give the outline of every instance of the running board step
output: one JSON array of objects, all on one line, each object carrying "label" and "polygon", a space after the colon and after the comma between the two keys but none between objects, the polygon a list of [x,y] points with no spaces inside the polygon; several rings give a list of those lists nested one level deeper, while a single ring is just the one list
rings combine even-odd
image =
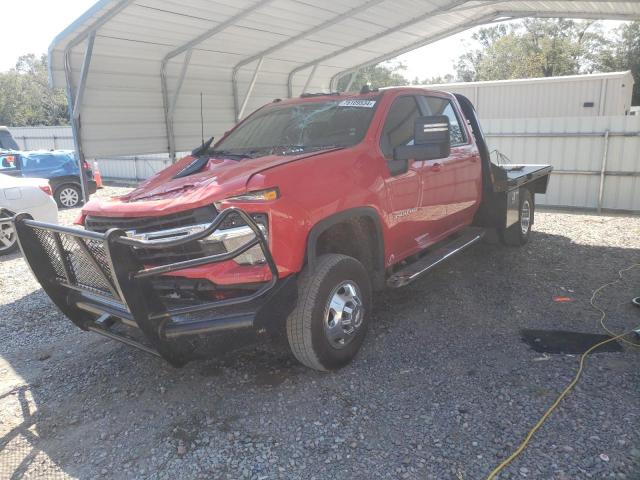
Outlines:
[{"label": "running board step", "polygon": [[454,239],[446,243],[395,273],[387,281],[387,285],[392,288],[398,288],[409,284],[449,258],[461,252],[467,248],[482,239],[485,233],[485,229],[478,227],[467,227],[460,232]]}]

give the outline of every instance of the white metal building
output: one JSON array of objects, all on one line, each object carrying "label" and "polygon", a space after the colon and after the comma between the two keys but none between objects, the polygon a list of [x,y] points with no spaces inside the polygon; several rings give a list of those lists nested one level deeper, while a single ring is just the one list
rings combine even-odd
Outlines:
[{"label": "white metal building", "polygon": [[526,79],[430,85],[425,87],[463,94],[468,97],[475,105],[481,118],[486,119],[559,117],[610,116],[626,115],[630,114],[634,82],[634,78],[630,71],[612,73]]},{"label": "white metal building", "polygon": [[200,142],[200,93],[204,98],[205,133],[219,136],[238,119],[273,98],[298,95],[304,91],[319,91],[334,88],[338,80],[364,66],[378,63],[477,25],[523,17],[564,17],[631,20],[640,18],[640,3],[636,0],[591,0],[587,1],[533,0],[328,0],[321,2],[289,0],[102,0],[59,35],[52,43],[49,54],[52,84],[68,89],[78,153],[90,157],[187,150]]}]

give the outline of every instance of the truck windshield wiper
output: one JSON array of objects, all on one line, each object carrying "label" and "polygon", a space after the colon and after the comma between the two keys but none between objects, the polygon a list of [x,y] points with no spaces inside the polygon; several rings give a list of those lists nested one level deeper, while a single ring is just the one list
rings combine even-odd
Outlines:
[{"label": "truck windshield wiper", "polygon": [[244,158],[252,158],[258,150],[242,151],[218,150],[210,150],[206,152],[207,156],[213,157],[217,157],[222,156],[240,160]]}]

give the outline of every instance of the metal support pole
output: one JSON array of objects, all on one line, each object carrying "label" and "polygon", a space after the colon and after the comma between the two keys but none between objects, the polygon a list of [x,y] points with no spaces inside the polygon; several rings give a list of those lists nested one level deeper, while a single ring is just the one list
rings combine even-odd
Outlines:
[{"label": "metal support pole", "polygon": [[606,130],[604,137],[604,145],[602,161],[600,174],[600,178],[598,198],[598,213],[601,213],[603,205],[604,184],[605,184],[606,171],[608,155],[609,143],[609,130]]},{"label": "metal support pole", "polygon": [[175,111],[177,103],[184,81],[188,67],[189,66],[193,50],[188,50],[185,55],[184,61],[181,69],[180,74],[172,102],[171,103],[169,111],[170,120],[173,121],[173,118]]},{"label": "metal support pole", "polygon": [[166,68],[170,60],[180,54],[193,49],[201,43],[209,39],[218,33],[235,24],[246,16],[252,14],[258,9],[275,0],[261,0],[261,1],[239,12],[235,15],[220,23],[191,40],[168,53],[162,60],[160,73],[161,77],[161,85],[164,111],[165,123],[169,152],[172,161],[175,161],[176,150],[174,132],[169,118],[170,106]]},{"label": "metal support pole", "polygon": [[81,183],[82,199],[85,204],[89,199],[88,183],[86,173],[84,169],[85,157],[82,147],[81,136],[81,120],[80,115],[92,55],[95,38],[95,31],[89,33],[82,65],[78,87],[74,93],[71,57],[71,48],[67,49],[65,53],[65,63],[64,63],[67,88],[68,103],[71,110],[70,117],[73,134],[75,154],[78,165]]},{"label": "metal support pole", "polygon": [[[351,73],[349,81],[345,89],[345,92],[350,92],[354,82],[357,76],[358,72],[356,71],[352,73]],[[337,83],[336,85],[336,91],[337,89]]]},{"label": "metal support pole", "polygon": [[[464,31],[479,25],[490,23],[497,21],[496,12],[483,16],[475,20],[464,25],[446,30],[430,37],[423,38],[423,39],[362,63],[335,74],[331,79],[331,89],[335,90],[341,78],[345,76],[358,71],[371,65],[377,65],[377,64],[424,46],[450,36]],[[300,67],[289,74],[289,91],[293,91],[292,82],[293,77]],[[439,11],[433,11],[433,15],[439,14]],[[424,18],[420,17],[416,21]],[[381,35],[387,35],[386,32]],[[518,17],[510,17],[513,19]],[[504,20],[500,18],[499,21]]]},{"label": "metal support pole", "polygon": [[319,65],[315,64],[312,69],[307,79],[303,88],[302,93],[306,93]]},{"label": "metal support pole", "polygon": [[261,57],[258,62],[254,71],[254,73],[246,94],[237,116],[236,118],[236,122],[239,122],[243,115],[251,95],[256,84],[259,72],[262,66],[264,61],[264,57]]},{"label": "metal support pole", "polygon": [[[322,56],[295,68],[289,72],[287,83],[288,87],[289,98],[293,97],[293,81],[296,74],[316,64],[321,64],[325,61],[336,57],[343,54],[348,53],[365,45],[370,42],[377,41],[384,37],[414,26],[415,24],[439,14],[452,10],[467,2],[467,0],[455,0],[452,4],[445,7],[438,7],[409,20],[371,36],[365,38],[330,53]],[[334,86],[332,81],[332,87]]]},{"label": "metal support pole", "polygon": [[176,158],[176,152],[174,130],[174,114],[178,99],[186,74],[191,58],[193,50],[190,49],[186,51],[183,63],[173,99],[170,102],[168,95],[166,72],[166,62],[164,59],[161,70],[161,80],[163,99],[163,104],[165,112],[166,125],[169,155],[172,162],[175,162]]}]

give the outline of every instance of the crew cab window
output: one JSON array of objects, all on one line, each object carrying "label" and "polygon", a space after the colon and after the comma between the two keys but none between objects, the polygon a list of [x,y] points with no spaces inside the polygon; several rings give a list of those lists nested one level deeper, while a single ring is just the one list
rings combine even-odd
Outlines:
[{"label": "crew cab window", "polygon": [[444,98],[429,96],[425,96],[426,103],[428,111],[428,115],[445,115],[449,118],[450,124],[450,128],[451,146],[456,146],[469,143],[468,142],[465,130],[461,126],[462,124],[450,100]]},{"label": "crew cab window", "polygon": [[405,96],[396,99],[392,105],[387,115],[381,136],[380,143],[380,147],[386,159],[392,159],[394,147],[402,146],[413,145],[414,141],[415,120],[421,116],[418,105],[414,96]]}]

